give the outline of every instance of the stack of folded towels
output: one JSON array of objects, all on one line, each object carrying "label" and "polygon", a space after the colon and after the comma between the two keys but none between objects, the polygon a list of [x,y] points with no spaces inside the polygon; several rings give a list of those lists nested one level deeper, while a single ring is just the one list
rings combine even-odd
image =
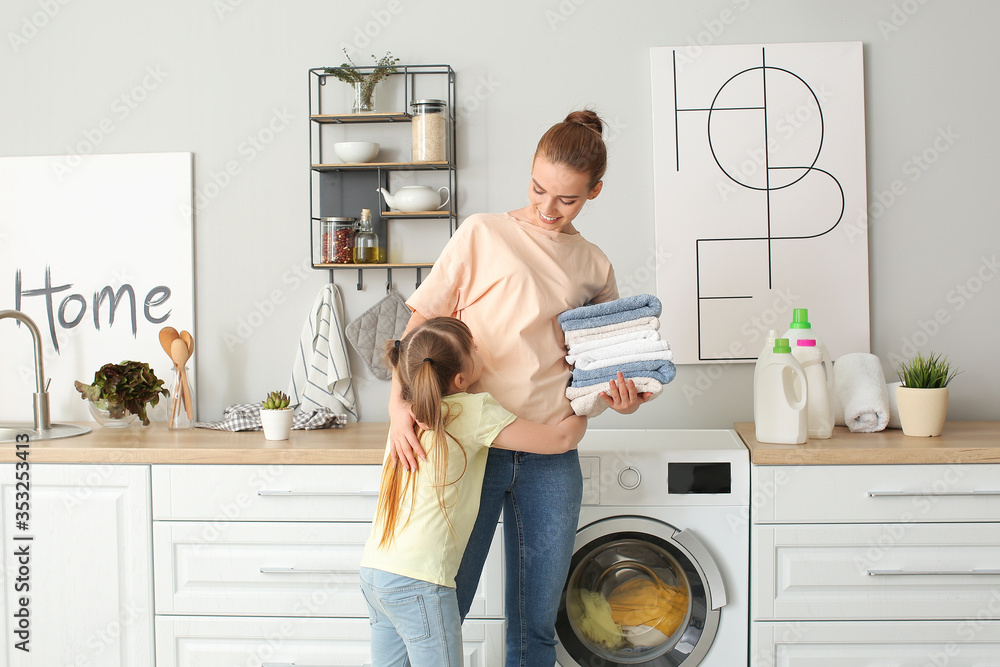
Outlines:
[{"label": "stack of folded towels", "polygon": [[558,322],[564,333],[568,349],[567,362],[574,366],[572,381],[566,393],[576,414],[595,418],[608,407],[600,393],[608,391],[610,381],[615,380],[619,371],[634,383],[638,392],[652,394],[651,398],[660,394],[663,385],[672,381],[676,373],[668,343],[660,339],[658,318],[662,310],[661,302],[653,295],[644,294],[565,311],[558,316]]}]

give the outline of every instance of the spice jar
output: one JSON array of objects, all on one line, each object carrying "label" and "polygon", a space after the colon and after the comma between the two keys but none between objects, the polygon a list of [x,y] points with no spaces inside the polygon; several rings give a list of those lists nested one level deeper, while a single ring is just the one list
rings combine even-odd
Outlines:
[{"label": "spice jar", "polygon": [[349,264],[353,262],[353,256],[356,218],[350,217],[325,217],[321,219],[322,241],[322,263],[327,264],[333,263],[342,264]]},{"label": "spice jar", "polygon": [[412,113],[412,161],[421,162],[448,161],[447,103],[443,100],[435,99],[416,100],[411,103]]},{"label": "spice jar", "polygon": [[354,253],[353,258],[355,264],[371,264],[384,262],[384,256],[380,251],[379,237],[372,227],[371,214],[370,209],[362,209],[361,217],[354,240]]}]

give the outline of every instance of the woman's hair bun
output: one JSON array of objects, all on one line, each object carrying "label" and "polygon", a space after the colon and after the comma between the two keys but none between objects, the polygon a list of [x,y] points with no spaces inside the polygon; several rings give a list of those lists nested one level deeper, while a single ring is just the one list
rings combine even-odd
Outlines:
[{"label": "woman's hair bun", "polygon": [[588,109],[572,111],[565,119],[564,122],[582,125],[591,129],[601,135],[603,134],[603,124],[596,112]]}]

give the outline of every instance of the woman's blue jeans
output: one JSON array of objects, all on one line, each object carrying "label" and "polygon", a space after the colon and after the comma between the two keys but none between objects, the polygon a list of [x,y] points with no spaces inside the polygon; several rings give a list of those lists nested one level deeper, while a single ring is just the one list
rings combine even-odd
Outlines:
[{"label": "woman's blue jeans", "polygon": [[462,667],[464,661],[460,618],[455,589],[375,569],[362,567],[361,572],[361,589],[370,611],[372,667]]},{"label": "woman's blue jeans", "polygon": [[469,611],[492,540],[501,510],[503,511],[506,571],[506,667],[541,667],[555,664],[555,623],[561,595],[572,556],[582,497],[582,477],[577,450],[558,455],[541,455],[493,448],[489,452],[478,517],[456,579],[459,607],[463,619]]}]

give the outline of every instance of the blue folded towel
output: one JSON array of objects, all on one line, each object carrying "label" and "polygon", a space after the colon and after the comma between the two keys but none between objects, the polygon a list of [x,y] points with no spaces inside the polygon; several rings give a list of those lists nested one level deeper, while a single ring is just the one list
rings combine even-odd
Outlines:
[{"label": "blue folded towel", "polygon": [[634,377],[648,377],[657,380],[662,384],[668,384],[673,380],[676,374],[676,366],[670,361],[655,360],[651,361],[631,362],[617,367],[608,367],[584,371],[574,370],[571,385],[573,387],[580,387],[598,384],[605,384],[617,378],[617,372],[621,372],[626,379]]},{"label": "blue folded towel", "polygon": [[619,323],[649,316],[658,317],[662,311],[662,304],[655,295],[643,294],[577,308],[565,311],[558,316],[558,322],[563,331],[570,331]]}]

